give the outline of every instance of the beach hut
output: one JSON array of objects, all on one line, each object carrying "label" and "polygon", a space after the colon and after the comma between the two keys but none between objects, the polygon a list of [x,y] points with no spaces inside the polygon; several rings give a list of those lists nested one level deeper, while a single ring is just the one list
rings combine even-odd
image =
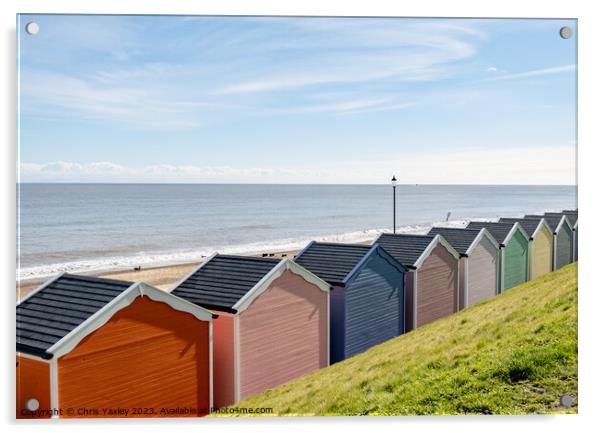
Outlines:
[{"label": "beach hut", "polygon": [[451,228],[433,227],[428,234],[432,236],[439,234],[445,238],[460,255],[459,273],[460,289],[460,309],[465,308],[496,295],[497,291],[499,244],[491,234],[484,228],[476,230],[461,228]]},{"label": "beach hut", "polygon": [[573,256],[572,260],[577,262],[578,258],[578,210],[577,209],[573,210],[563,210],[562,212],[567,218],[573,229]]},{"label": "beach hut", "polygon": [[423,235],[383,234],[374,242],[381,246],[408,269],[405,280],[406,288],[406,306],[410,307],[406,311],[406,329],[413,329],[443,317],[448,316],[459,310],[459,253],[440,235],[431,236]]},{"label": "beach hut", "polygon": [[544,218],[537,219],[517,218],[500,218],[499,222],[504,223],[519,223],[529,236],[529,279],[533,279],[553,271],[554,240],[553,232]]},{"label": "beach hut", "polygon": [[329,283],[332,287],[330,308],[331,364],[362,352],[373,346],[390,339],[404,332],[404,276],[405,268],[379,246],[311,242],[296,256],[295,261],[313,272]]},{"label": "beach hut", "polygon": [[66,274],[60,274],[23,299],[16,307],[16,357],[17,418],[48,417],[169,417],[206,415],[212,404],[212,357],[211,353],[212,315],[209,311],[175,296],[145,284]]},{"label": "beach hut", "polygon": [[573,261],[578,261],[578,210],[563,210],[563,214],[566,215],[569,221],[573,228]]},{"label": "beach hut", "polygon": [[[573,252],[572,261],[576,261],[578,258],[578,210],[563,210],[561,214],[566,216],[567,219],[573,230]],[[546,212],[544,215],[558,216],[559,213]]]},{"label": "beach hut", "polygon": [[329,353],[328,331],[329,321],[329,285],[303,267],[288,259],[279,259],[214,254],[173,287],[172,293],[189,301],[218,313],[219,317],[214,320],[214,400],[216,408],[231,405],[247,397],[277,386],[328,365]]},{"label": "beach hut", "polygon": [[525,218],[530,219],[535,219],[544,218],[554,233],[554,253],[553,268],[554,270],[562,268],[573,261],[574,252],[573,247],[573,236],[574,238],[573,228],[566,216],[560,213],[547,213],[543,215],[526,215]]},{"label": "beach hut", "polygon": [[486,228],[494,237],[500,245],[500,251],[498,288],[498,292],[501,293],[510,288],[523,283],[528,280],[528,262],[529,236],[522,227],[518,223],[510,224],[495,222],[470,222],[466,227],[470,229],[477,229]]}]

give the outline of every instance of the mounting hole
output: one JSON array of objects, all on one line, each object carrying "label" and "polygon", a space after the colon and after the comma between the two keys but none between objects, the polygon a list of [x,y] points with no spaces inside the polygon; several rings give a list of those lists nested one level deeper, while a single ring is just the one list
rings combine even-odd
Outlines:
[{"label": "mounting hole", "polygon": [[573,31],[570,27],[566,26],[565,26],[561,28],[559,32],[560,36],[564,39],[568,39],[572,37]]},{"label": "mounting hole", "polygon": [[572,397],[568,394],[566,395],[561,396],[560,401],[560,405],[564,407],[571,407],[573,403]]},{"label": "mounting hole", "polygon": [[39,31],[39,25],[35,22],[30,22],[26,24],[25,29],[28,34],[32,35],[36,35]]},{"label": "mounting hole", "polygon": [[30,411],[35,411],[38,409],[40,405],[38,400],[34,398],[27,400],[26,404],[26,408]]}]

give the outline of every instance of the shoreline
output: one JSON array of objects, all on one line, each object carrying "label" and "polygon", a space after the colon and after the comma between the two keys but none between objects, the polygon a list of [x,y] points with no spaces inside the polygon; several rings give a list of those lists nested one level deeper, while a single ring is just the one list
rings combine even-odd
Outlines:
[{"label": "shoreline", "polygon": [[[78,273],[84,275],[109,278],[128,281],[142,281],[163,290],[166,290],[190,273],[195,268],[199,266],[205,258],[199,261],[171,264],[159,264],[155,266],[142,267],[138,270],[132,269],[113,269],[83,272]],[[17,301],[46,282],[53,277],[49,276],[25,280],[16,284],[16,292]],[[264,256],[272,258],[293,258],[301,249],[296,250],[253,254],[239,254],[249,256],[260,257]],[[365,241],[360,243],[370,243],[373,241]]]},{"label": "shoreline", "polygon": [[[131,266],[121,266],[110,268],[80,271],[76,270],[65,272],[83,275],[109,278],[128,281],[142,281],[163,290],[168,289],[191,272],[210,255],[208,254],[195,259],[169,262],[160,262],[141,265],[139,270]],[[259,257],[286,258],[292,258],[308,243],[304,241],[302,246],[276,250],[264,249],[260,251],[234,252],[225,251],[221,254],[228,254]],[[420,224],[416,224],[398,227],[397,232],[409,234],[425,234],[434,226],[464,227],[468,219],[445,221]],[[16,281],[16,295],[17,301],[46,282],[60,271],[51,275],[29,278]],[[316,238],[316,241],[327,242],[337,242],[363,244],[371,244],[381,234],[390,230],[374,229],[362,231],[366,236],[361,239],[347,239],[333,240],[328,236]],[[491,218],[475,218],[472,220],[491,220]],[[333,235],[339,238],[345,236],[345,233],[340,235]],[[356,235],[361,232],[352,232]]]}]

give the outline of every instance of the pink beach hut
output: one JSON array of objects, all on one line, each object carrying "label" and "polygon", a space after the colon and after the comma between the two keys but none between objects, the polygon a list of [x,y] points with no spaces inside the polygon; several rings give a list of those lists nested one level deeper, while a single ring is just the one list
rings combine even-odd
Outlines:
[{"label": "pink beach hut", "polygon": [[213,345],[214,367],[213,372],[214,406],[221,407],[235,404],[247,397],[264,391],[329,365],[329,285],[300,265],[288,259],[278,259],[223,255],[216,254],[209,258],[174,287],[172,293],[190,302],[219,313],[219,317],[213,321]]}]

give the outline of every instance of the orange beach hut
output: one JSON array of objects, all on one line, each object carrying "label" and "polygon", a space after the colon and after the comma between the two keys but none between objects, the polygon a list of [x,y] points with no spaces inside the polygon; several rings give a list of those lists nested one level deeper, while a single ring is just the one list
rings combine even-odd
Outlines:
[{"label": "orange beach hut", "polygon": [[61,274],[28,295],[16,307],[16,351],[17,418],[77,417],[170,417],[206,415],[212,405],[212,313],[196,305],[146,284],[67,274]]}]

